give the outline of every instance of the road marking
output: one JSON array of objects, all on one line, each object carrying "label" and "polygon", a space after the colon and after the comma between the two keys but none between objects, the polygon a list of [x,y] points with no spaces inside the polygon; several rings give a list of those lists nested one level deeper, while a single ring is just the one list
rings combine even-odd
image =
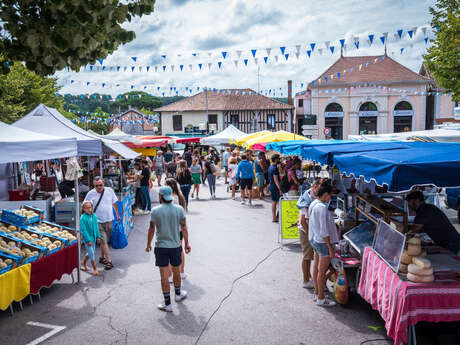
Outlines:
[{"label": "road marking", "polygon": [[27,344],[25,345],[37,345],[41,343],[47,339],[53,336],[66,328],[65,326],[61,326],[46,324],[38,322],[27,322],[27,325],[47,328],[52,330],[49,332]]}]

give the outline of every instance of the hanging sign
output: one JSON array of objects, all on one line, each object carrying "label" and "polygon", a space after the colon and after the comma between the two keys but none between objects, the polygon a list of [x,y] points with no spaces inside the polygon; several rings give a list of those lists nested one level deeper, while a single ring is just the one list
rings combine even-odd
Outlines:
[{"label": "hanging sign", "polygon": [[339,112],[335,111],[333,112],[324,112],[324,116],[325,118],[334,117],[342,117],[344,116],[344,112]]},{"label": "hanging sign", "polygon": [[378,111],[359,111],[358,114],[361,117],[377,117],[378,115]]},{"label": "hanging sign", "polygon": [[393,116],[413,116],[414,112],[413,110],[394,110],[393,112]]},{"label": "hanging sign", "polygon": [[297,198],[291,200],[287,199],[281,198],[279,202],[280,202],[280,213],[281,217],[280,222],[280,233],[281,239],[298,239],[299,237],[298,228],[298,224],[297,224],[299,216],[299,211],[296,205],[297,201]]}]

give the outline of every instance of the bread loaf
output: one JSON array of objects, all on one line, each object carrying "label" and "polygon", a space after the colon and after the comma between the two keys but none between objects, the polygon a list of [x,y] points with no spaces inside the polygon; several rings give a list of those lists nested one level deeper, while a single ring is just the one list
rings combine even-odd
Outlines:
[{"label": "bread loaf", "polygon": [[401,263],[407,265],[412,263],[412,256],[409,255],[407,251],[408,250],[404,250],[402,254],[401,261]]},{"label": "bread loaf", "polygon": [[404,273],[408,273],[408,265],[403,263],[401,263],[399,267],[399,272]]},{"label": "bread loaf", "polygon": [[434,281],[434,277],[433,275],[429,276],[420,276],[410,273],[408,273],[407,276],[408,280],[412,282],[419,283],[430,283]]},{"label": "bread loaf", "polygon": [[414,256],[419,256],[421,253],[421,245],[418,245],[409,243],[407,251],[409,255]]},{"label": "bread loaf", "polygon": [[431,267],[431,263],[430,260],[427,259],[422,257],[416,257],[412,258],[413,265],[414,264],[422,268],[429,268]]},{"label": "bread loaf", "polygon": [[409,244],[411,244],[421,246],[421,241],[420,239],[416,237],[414,237],[410,238],[407,242]]},{"label": "bread loaf", "polygon": [[433,268],[422,268],[415,264],[412,264],[408,265],[408,272],[415,275],[422,276],[432,276],[433,274]]}]

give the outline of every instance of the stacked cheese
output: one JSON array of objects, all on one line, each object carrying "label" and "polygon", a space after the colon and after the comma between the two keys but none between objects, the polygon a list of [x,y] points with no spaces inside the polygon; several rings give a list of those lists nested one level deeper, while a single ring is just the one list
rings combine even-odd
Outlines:
[{"label": "stacked cheese", "polygon": [[421,256],[425,256],[427,255],[422,253],[421,242],[422,241],[418,238],[414,237],[407,241],[407,249],[405,250],[404,251],[402,255],[401,260],[399,271],[402,273],[407,273],[408,271],[408,265],[412,264],[412,261],[414,257]]},{"label": "stacked cheese", "polygon": [[428,259],[420,257],[415,257],[412,261],[413,263],[408,265],[408,272],[407,277],[409,281],[420,283],[429,283],[434,281],[433,268],[431,267],[431,263]]}]

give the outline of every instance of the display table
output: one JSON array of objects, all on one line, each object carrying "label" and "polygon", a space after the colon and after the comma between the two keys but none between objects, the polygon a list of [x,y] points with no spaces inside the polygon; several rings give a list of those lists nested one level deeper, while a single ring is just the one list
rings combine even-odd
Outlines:
[{"label": "display table", "polygon": [[71,246],[65,248],[55,253],[45,257],[32,263],[31,264],[30,289],[30,294],[38,294],[42,287],[50,287],[55,280],[60,280],[63,274],[71,274],[78,266],[78,244],[76,243]]},{"label": "display table", "polygon": [[18,302],[24,299],[30,292],[30,280],[31,264],[27,264],[0,275],[0,310],[6,310],[13,301],[17,301]]},{"label": "display table", "polygon": [[371,305],[373,309],[378,311],[384,320],[388,336],[394,340],[394,345],[408,344],[408,327],[422,321],[431,322],[447,322],[460,321],[460,281],[441,281],[433,283],[414,283],[402,280],[370,247],[365,247],[362,258],[362,272],[359,284],[358,293]]}]

